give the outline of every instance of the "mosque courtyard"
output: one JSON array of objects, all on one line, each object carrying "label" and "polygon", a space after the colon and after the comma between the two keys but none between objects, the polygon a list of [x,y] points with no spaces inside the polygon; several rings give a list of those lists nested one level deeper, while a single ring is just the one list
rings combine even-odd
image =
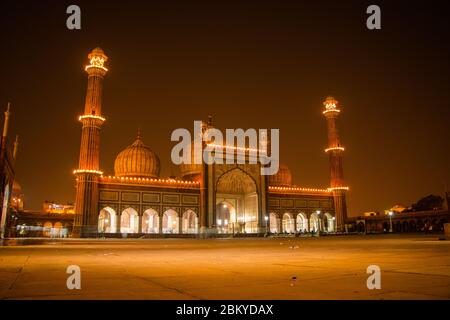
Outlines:
[{"label": "mosque courtyard", "polygon": [[[6,240],[0,248],[0,299],[223,299],[450,299],[450,241],[439,240],[439,235],[387,235],[349,236],[335,236],[308,238],[260,238],[228,239],[150,239],[82,240],[77,239],[57,240],[42,239],[16,240]],[[367,281],[369,275],[366,268],[371,265],[378,265],[381,271],[381,289],[368,290]],[[70,265],[80,266],[80,289],[69,290],[66,283],[71,274],[65,273]]]}]

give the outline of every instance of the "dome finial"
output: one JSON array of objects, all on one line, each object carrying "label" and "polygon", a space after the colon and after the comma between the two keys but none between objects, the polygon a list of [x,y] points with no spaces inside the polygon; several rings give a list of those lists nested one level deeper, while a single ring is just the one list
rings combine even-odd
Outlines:
[{"label": "dome finial", "polygon": [[142,137],[140,127],[138,127],[137,132],[137,139],[142,140]]}]

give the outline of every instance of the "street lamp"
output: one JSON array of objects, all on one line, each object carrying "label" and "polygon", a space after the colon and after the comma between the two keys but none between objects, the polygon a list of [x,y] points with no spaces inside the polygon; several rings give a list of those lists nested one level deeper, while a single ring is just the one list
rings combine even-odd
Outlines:
[{"label": "street lamp", "polygon": [[239,216],[238,219],[238,227],[239,225],[238,233],[240,233],[244,231],[245,229],[245,220],[243,216]]},{"label": "street lamp", "polygon": [[316,211],[318,218],[318,233],[320,236],[321,226],[321,219],[320,217],[321,211],[319,210]]},{"label": "street lamp", "polygon": [[334,217],[332,217],[333,225],[333,231],[336,232],[336,218]]},{"label": "street lamp", "polygon": [[266,235],[268,232],[268,223],[269,217],[267,216],[264,217],[265,221],[265,223]]},{"label": "street lamp", "polygon": [[388,216],[389,214],[390,226],[389,232],[391,233],[393,232],[392,219],[393,211],[389,211]]},{"label": "street lamp", "polygon": [[219,233],[221,233],[220,230],[221,232],[222,220],[220,219],[217,220],[217,224],[219,227]]}]

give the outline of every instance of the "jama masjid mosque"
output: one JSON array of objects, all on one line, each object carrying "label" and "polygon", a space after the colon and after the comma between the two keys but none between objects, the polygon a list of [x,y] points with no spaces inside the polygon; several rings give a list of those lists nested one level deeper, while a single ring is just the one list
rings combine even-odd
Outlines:
[{"label": "jama masjid mosque", "polygon": [[[344,149],[341,144],[336,123],[340,111],[337,101],[331,97],[326,98],[322,112],[327,122],[328,134],[328,146],[326,150],[330,165],[330,187],[322,189],[292,186],[292,174],[288,167],[281,164],[277,174],[270,176],[261,175],[260,164],[183,164],[179,166],[180,179],[160,178],[160,159],[144,142],[139,133],[134,142],[117,155],[114,165],[115,176],[104,175],[99,166],[99,156],[100,130],[105,119],[102,110],[102,90],[104,78],[108,71],[106,64],[108,58],[101,48],[96,48],[88,55],[89,63],[85,69],[88,75],[87,91],[84,112],[79,118],[82,128],[79,167],[74,172],[76,179],[76,195],[75,218],[72,237],[86,237],[102,235],[112,237],[124,234],[134,235],[181,234],[217,235],[224,234],[257,234],[304,231],[343,232],[347,218],[346,197],[347,188],[344,183],[343,176],[342,156]],[[202,125],[204,129],[213,126],[210,120]]]}]

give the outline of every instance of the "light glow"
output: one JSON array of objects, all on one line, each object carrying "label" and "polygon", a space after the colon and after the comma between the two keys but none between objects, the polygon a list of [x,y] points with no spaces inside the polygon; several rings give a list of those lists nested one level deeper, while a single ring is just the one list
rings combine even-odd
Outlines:
[{"label": "light glow", "polygon": [[105,60],[103,57],[99,56],[93,56],[90,60],[90,65],[87,65],[85,68],[86,71],[91,68],[98,68],[102,69],[107,72],[109,70],[105,67],[104,66]]},{"label": "light glow", "polygon": [[327,97],[323,104],[325,107],[325,111],[324,109],[323,114],[332,113],[332,112],[339,113],[340,111],[338,108],[338,101],[336,100],[332,97]]}]

